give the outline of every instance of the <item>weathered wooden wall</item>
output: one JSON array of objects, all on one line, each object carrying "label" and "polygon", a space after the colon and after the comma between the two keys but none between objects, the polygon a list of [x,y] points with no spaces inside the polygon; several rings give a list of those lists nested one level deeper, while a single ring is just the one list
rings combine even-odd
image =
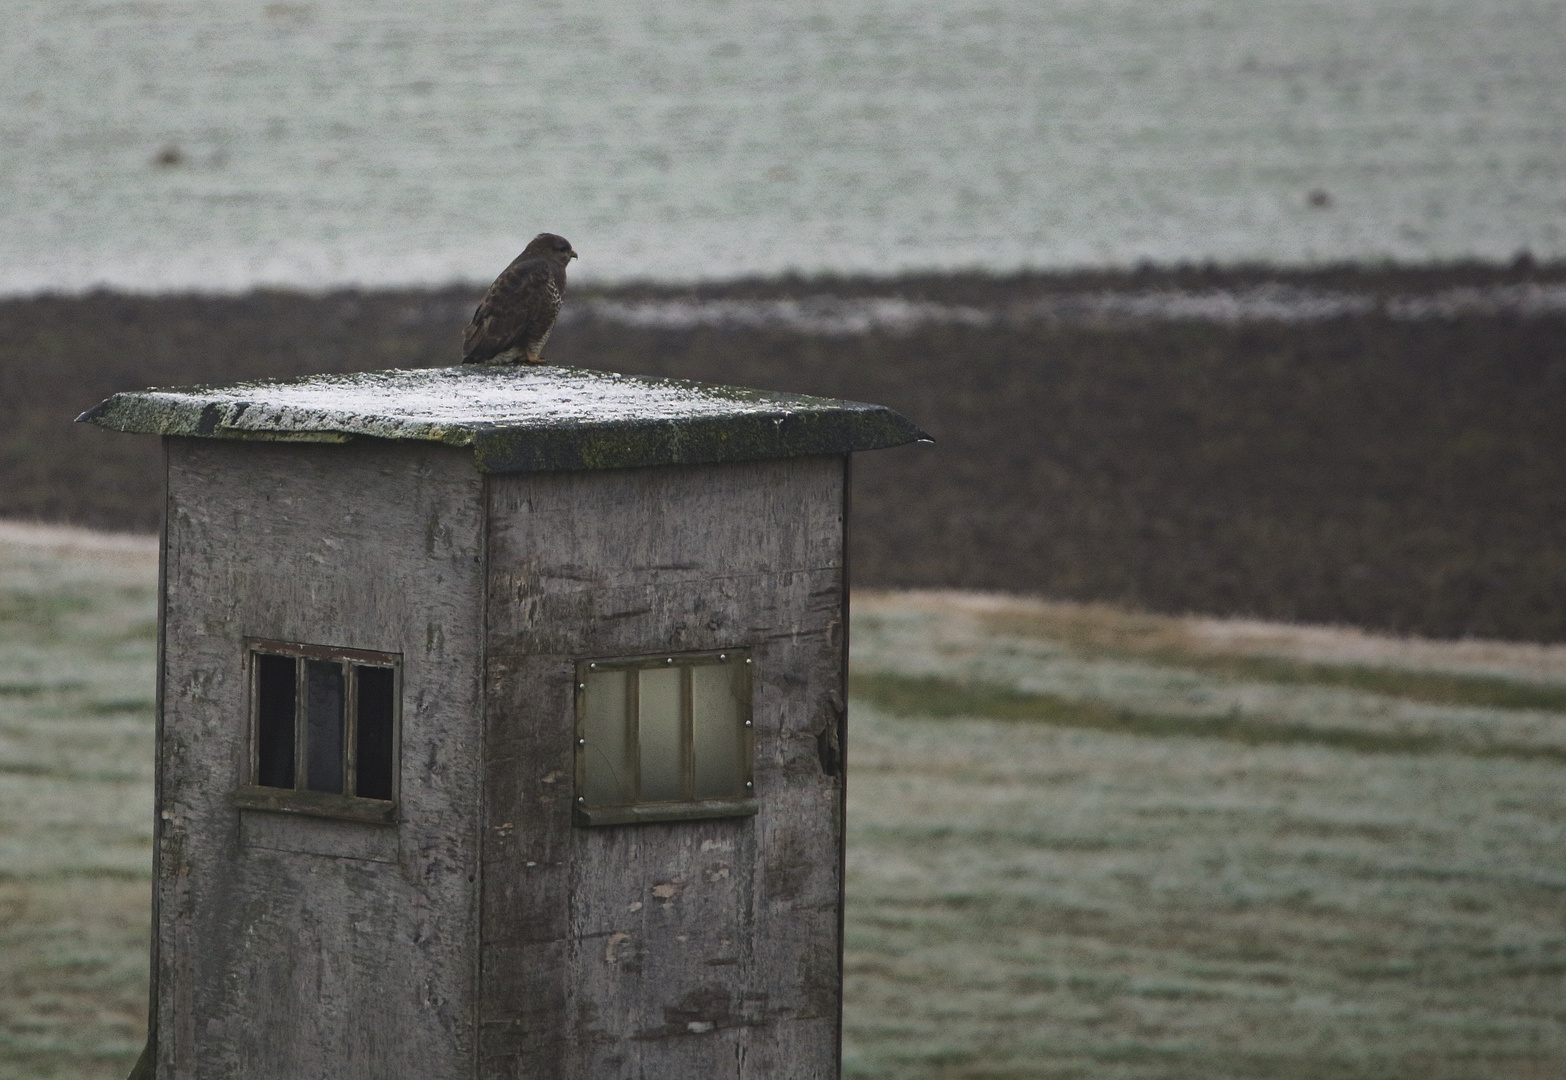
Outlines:
[{"label": "weathered wooden wall", "polygon": [[[483,482],[466,451],[430,445],[367,443],[331,446],[169,439],[165,649],[158,866],[157,1019],[159,1080],[471,1078],[476,1066],[473,1023],[475,1012],[483,578]],[[383,826],[237,810],[227,800],[247,766],[244,652],[247,636],[402,653],[404,665],[401,821]]]},{"label": "weathered wooden wall", "polygon": [[[824,771],[817,735],[836,721],[832,694],[842,692],[844,459],[832,457],[733,465],[491,477],[490,482],[481,1050],[481,1077],[544,1080],[677,1080],[773,1077],[801,1080],[836,1076],[840,1017],[840,777]],[[741,646],[754,649],[757,817],[584,829],[571,825],[573,664],[576,659]]]}]

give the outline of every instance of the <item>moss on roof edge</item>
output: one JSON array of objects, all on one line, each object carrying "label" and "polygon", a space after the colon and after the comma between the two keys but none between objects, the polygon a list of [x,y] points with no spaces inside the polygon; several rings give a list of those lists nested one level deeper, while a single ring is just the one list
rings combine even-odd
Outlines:
[{"label": "moss on roof edge", "polygon": [[[76,419],[112,430],[171,436],[277,442],[339,443],[362,437],[472,447],[479,470],[494,473],[623,468],[659,465],[716,463],[844,453],[897,446],[930,438],[902,415],[879,405],[787,394],[787,408],[719,415],[562,422],[558,424],[424,421],[415,418],[353,414],[328,414],[295,418],[298,426],[258,428],[238,425],[251,403],[230,399],[202,402],[203,387],[186,390],[153,390],[115,394]],[[734,398],[759,392],[732,387],[709,388]]]}]

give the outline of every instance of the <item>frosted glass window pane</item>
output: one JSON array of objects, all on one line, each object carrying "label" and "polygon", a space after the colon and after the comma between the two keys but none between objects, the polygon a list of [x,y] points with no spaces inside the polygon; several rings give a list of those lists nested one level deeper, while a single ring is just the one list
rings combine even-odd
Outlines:
[{"label": "frosted glass window pane", "polygon": [[641,800],[646,801],[667,801],[683,797],[681,778],[681,671],[677,668],[645,669],[640,672],[639,692],[640,696],[639,729],[641,780]]},{"label": "frosted glass window pane", "polygon": [[583,726],[585,774],[585,796],[588,804],[595,806],[625,805],[634,801],[633,780],[627,735],[627,703],[628,673],[623,670],[587,674]]},{"label": "frosted glass window pane", "polygon": [[691,667],[695,795],[698,799],[741,795],[742,776],[741,759],[741,724],[740,705],[733,687],[736,671],[734,665],[708,664]]}]

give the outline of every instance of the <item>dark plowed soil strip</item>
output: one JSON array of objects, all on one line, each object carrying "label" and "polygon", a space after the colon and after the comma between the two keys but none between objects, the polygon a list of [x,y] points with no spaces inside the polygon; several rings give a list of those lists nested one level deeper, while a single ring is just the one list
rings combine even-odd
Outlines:
[{"label": "dark plowed soil strip", "polygon": [[[835,395],[890,404],[917,420],[938,444],[864,455],[856,465],[855,582],[866,585],[979,587],[1179,611],[1346,623],[1427,635],[1566,641],[1566,314],[1541,309],[1408,318],[1407,298],[1566,282],[1566,266],[1433,268],[1191,269],[1019,276],[921,275],[895,279],[779,279],[678,289],[649,285],[576,293],[582,314],[559,327],[548,348],[551,361]],[[0,513],[114,528],[155,528],[159,512],[159,456],[155,441],[73,426],[69,419],[116,389],[454,362],[459,330],[481,289],[440,290],[312,295],[270,291],[229,298],[94,296],[0,300]],[[1340,317],[1296,321],[1147,318],[937,320],[826,334],[790,325],[639,325],[588,314],[589,300],[663,303],[881,297],[985,311],[1019,310],[1043,295],[1251,290],[1272,287],[1378,297],[1378,304]]]}]

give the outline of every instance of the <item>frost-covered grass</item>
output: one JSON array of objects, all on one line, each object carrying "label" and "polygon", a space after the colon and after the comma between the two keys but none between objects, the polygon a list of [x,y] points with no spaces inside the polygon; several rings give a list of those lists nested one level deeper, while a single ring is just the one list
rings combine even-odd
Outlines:
[{"label": "frost-covered grass", "polygon": [[[851,739],[846,1071],[850,1076],[920,1080],[1080,1077],[1111,1080],[1442,1080],[1566,1076],[1566,649],[1520,645],[1402,641],[1341,630],[1159,617],[963,594],[856,594]],[[150,833],[155,554],[151,542],[0,525],[0,1077],[124,1077],[143,1039]]]},{"label": "frost-covered grass", "polygon": [[149,925],[156,552],[152,540],[0,524],[0,1077],[122,1078],[128,1073],[144,1039]]},{"label": "frost-covered grass", "polygon": [[1566,674],[1559,651],[1472,643],[1403,642],[1332,630],[1253,626],[1247,634],[1214,623],[956,594],[856,595],[851,729],[847,1067],[850,1076],[916,1078],[1446,1078],[1566,1076],[1566,768],[1566,715],[1545,708]]}]

